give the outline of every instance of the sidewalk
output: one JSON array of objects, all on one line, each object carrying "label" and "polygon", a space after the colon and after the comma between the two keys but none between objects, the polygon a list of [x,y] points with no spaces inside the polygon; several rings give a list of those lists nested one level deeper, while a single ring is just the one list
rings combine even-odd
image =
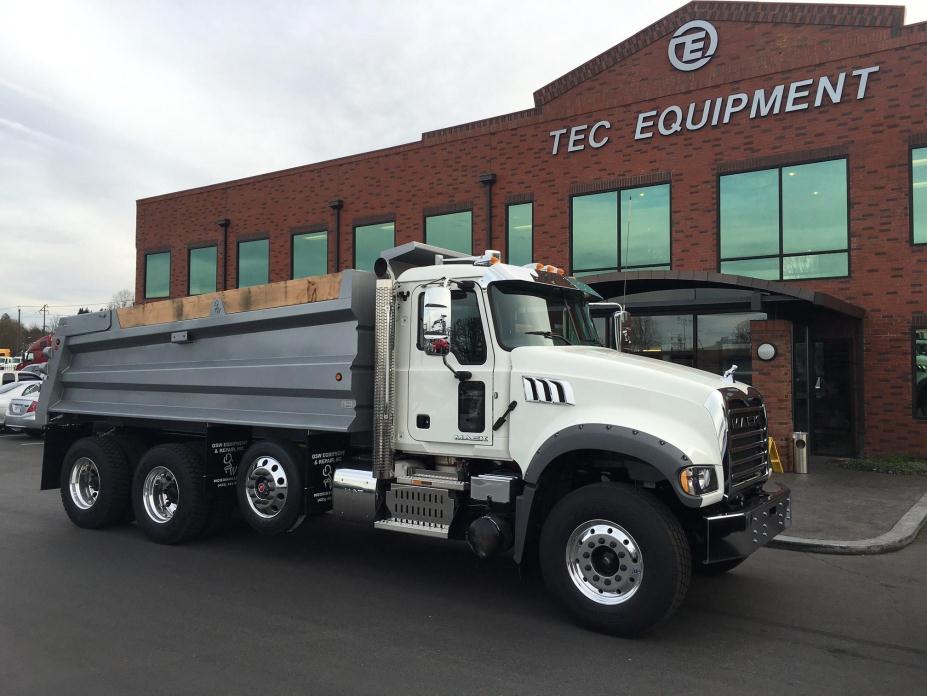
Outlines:
[{"label": "sidewalk", "polygon": [[771,542],[771,546],[811,552],[851,554],[880,553],[896,550],[911,542],[927,520],[927,477],[896,475],[841,469],[832,457],[813,457],[809,463],[808,474],[773,474],[771,484],[782,483],[791,489],[792,527]]}]

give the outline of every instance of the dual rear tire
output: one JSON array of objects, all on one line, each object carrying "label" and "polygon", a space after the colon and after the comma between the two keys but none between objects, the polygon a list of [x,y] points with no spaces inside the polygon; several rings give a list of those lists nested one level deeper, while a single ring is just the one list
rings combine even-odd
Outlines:
[{"label": "dual rear tire", "polygon": [[203,460],[191,446],[175,443],[158,445],[143,453],[136,447],[132,452],[122,441],[108,437],[83,437],[70,447],[62,463],[60,478],[62,503],[68,516],[76,526],[89,529],[97,529],[126,521],[133,511],[139,527],[148,538],[159,543],[176,544],[192,539],[202,532],[208,520],[210,507],[203,484]]}]

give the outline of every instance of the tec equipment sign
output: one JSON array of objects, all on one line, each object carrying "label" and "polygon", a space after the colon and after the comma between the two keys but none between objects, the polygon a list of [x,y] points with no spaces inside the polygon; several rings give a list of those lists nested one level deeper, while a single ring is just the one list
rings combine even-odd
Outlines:
[{"label": "tec equipment sign", "polygon": [[[792,81],[766,85],[747,92],[730,92],[726,94],[703,95],[690,103],[649,105],[624,125],[636,141],[720,127],[732,123],[765,118],[797,111],[813,110],[865,98],[871,76],[879,72],[878,64],[828,74],[805,73]],[[694,20],[681,25],[670,38],[667,51],[670,63],[680,71],[693,71],[707,64],[715,53],[718,45],[717,29],[706,20]],[[608,115],[598,120],[554,129],[549,132],[552,155],[602,148],[609,143],[614,133],[626,120],[626,113],[620,113],[616,119]]]},{"label": "tec equipment sign", "polygon": [[683,71],[694,71],[707,64],[715,53],[718,43],[718,35],[714,26],[709,22],[702,20],[694,20],[684,24],[675,31],[668,45],[668,55],[670,63],[677,69]]}]

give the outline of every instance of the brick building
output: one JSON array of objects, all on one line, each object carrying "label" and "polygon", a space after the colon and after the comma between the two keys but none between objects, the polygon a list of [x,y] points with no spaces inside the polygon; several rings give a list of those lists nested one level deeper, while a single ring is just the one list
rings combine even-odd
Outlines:
[{"label": "brick building", "polygon": [[141,200],[137,204],[137,299],[145,301],[371,265],[380,249],[418,239],[460,250],[500,249],[510,262],[544,261],[571,269],[607,297],[625,301],[634,317],[628,350],[720,372],[736,362],[739,378],[751,381],[767,395],[771,427],[783,450],[792,430],[809,431],[814,454],[927,452],[927,356],[925,285],[927,273],[927,24],[905,25],[902,7],[692,2],[535,92],[533,108],[422,134],[418,142]]}]

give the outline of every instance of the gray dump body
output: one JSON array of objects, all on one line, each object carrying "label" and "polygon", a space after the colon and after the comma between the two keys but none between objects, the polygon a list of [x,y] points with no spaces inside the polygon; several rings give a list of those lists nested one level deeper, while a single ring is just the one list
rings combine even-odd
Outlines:
[{"label": "gray dump body", "polygon": [[48,380],[42,391],[38,415],[40,422],[100,417],[195,423],[242,425],[334,432],[364,433],[371,429],[373,375],[374,275],[365,272],[344,271],[337,299],[227,313],[218,294],[208,317],[122,329],[116,310],[63,318],[55,336],[61,340],[51,357]]}]

